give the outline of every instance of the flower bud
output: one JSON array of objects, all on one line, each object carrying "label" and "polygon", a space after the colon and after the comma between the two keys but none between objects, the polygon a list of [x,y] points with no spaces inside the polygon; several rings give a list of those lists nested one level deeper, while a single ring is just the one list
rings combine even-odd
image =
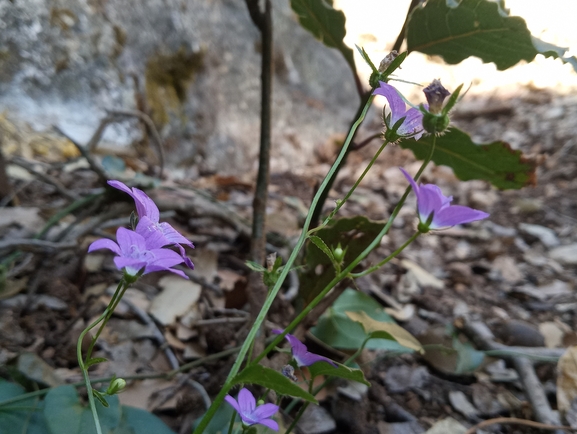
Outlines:
[{"label": "flower bud", "polygon": [[341,263],[344,257],[345,253],[340,244],[340,242],[335,249],[333,251],[333,255],[335,259],[338,263]]},{"label": "flower bud", "polygon": [[118,393],[123,390],[126,386],[126,382],[124,379],[120,378],[116,378],[111,381],[111,382],[106,392],[107,395],[114,395]]},{"label": "flower bud", "polygon": [[386,71],[386,70],[391,64],[398,56],[398,52],[396,50],[392,50],[391,52],[384,57],[380,63],[378,70],[379,73],[382,73]]},{"label": "flower bud", "polygon": [[281,373],[286,377],[295,382],[297,383],[298,379],[294,374],[295,370],[293,366],[289,364],[286,365],[282,367]]},{"label": "flower bud", "polygon": [[440,114],[442,110],[444,101],[446,97],[450,95],[450,93],[441,83],[439,79],[434,79],[432,83],[428,86],[423,89],[429,106],[429,111],[434,114]]}]

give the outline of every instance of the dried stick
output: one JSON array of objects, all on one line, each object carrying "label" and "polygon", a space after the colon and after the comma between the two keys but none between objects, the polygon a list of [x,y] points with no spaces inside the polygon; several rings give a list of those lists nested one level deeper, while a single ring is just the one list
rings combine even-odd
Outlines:
[{"label": "dried stick", "polygon": [[119,116],[123,116],[136,117],[143,121],[150,133],[157,148],[159,156],[160,178],[162,178],[164,169],[165,159],[165,155],[161,137],[154,123],[150,117],[145,113],[139,110],[131,110],[111,109],[107,109],[107,112],[113,115]]},{"label": "dried stick", "polygon": [[491,425],[498,424],[514,424],[527,426],[540,429],[553,430],[575,431],[575,429],[570,427],[555,425],[551,425],[524,419],[501,417],[497,417],[499,418],[489,419],[481,422],[468,429],[464,434],[474,434],[477,430]]},{"label": "dried stick", "polygon": [[8,161],[10,165],[13,164],[23,168],[41,180],[55,187],[58,192],[63,196],[69,199],[74,201],[79,199],[79,196],[75,193],[69,190],[59,181],[55,178],[49,175],[43,173],[35,169],[33,164],[23,159],[18,157],[14,157]]},{"label": "dried stick", "polygon": [[[552,410],[550,406],[543,387],[536,374],[533,367],[533,363],[526,357],[519,355],[508,355],[518,373],[525,392],[529,401],[532,405],[535,416],[538,421],[546,425],[559,425],[560,422],[558,417]],[[507,346],[494,343],[494,337],[491,332],[483,323],[475,322],[470,322],[463,317],[461,327],[463,332],[467,335],[483,349],[494,351],[498,350],[507,355]]]}]

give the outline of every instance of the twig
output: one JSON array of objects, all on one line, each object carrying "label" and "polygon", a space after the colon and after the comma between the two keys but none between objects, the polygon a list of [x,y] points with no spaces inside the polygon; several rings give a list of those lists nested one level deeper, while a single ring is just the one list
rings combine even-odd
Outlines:
[{"label": "twig", "polygon": [[528,426],[540,429],[553,430],[576,431],[576,429],[570,427],[555,425],[546,424],[534,421],[516,418],[498,417],[499,418],[489,419],[481,422],[468,429],[464,434],[474,434],[477,430],[491,425],[498,424],[514,424]]},{"label": "twig", "polygon": [[360,142],[351,144],[351,149],[354,150],[359,150],[366,146],[367,145],[373,140],[382,136],[381,132],[372,135],[366,138]]},{"label": "twig", "polygon": [[68,189],[55,178],[49,175],[43,173],[35,169],[33,164],[21,158],[17,157],[14,157],[9,160],[9,164],[13,164],[23,168],[41,180],[55,187],[58,192],[63,196],[69,199],[74,201],[79,199],[78,195]]},{"label": "twig", "polygon": [[13,239],[9,240],[0,241],[0,250],[7,249],[18,249],[23,251],[36,252],[51,252],[55,250],[65,250],[79,247],[77,242],[62,243],[36,239]]},{"label": "twig", "polygon": [[412,0],[408,10],[406,16],[405,20],[397,38],[391,50],[391,51],[395,50],[399,53],[404,40],[406,31],[410,16],[412,12],[423,0]]},{"label": "twig", "polygon": [[57,126],[53,126],[53,129],[71,142],[78,150],[88,163],[90,167],[97,175],[101,184],[105,184],[107,180],[107,176],[104,171],[96,161],[92,157],[85,147],[81,145],[69,136],[62,130]]},{"label": "twig", "polygon": [[123,116],[136,117],[145,123],[156,145],[159,154],[160,178],[164,177],[163,176],[165,160],[165,155],[161,137],[154,123],[150,117],[145,113],[139,110],[110,109],[107,109],[107,112],[113,115],[119,116]]},{"label": "twig", "polygon": [[131,309],[139,318],[143,322],[147,325],[153,327],[153,331],[154,337],[157,342],[167,358],[169,362],[172,369],[179,369],[179,363],[174,353],[168,344],[162,332],[161,332],[156,324],[148,314],[140,308],[128,300],[124,298],[120,301]]},{"label": "twig", "polygon": [[[540,422],[547,425],[559,425],[559,417],[552,411],[543,387],[536,374],[533,367],[533,363],[526,357],[520,356],[509,356],[515,367],[518,373],[526,395],[533,408],[536,419]],[[488,350],[498,350],[503,351],[507,346],[494,343],[494,337],[491,332],[483,323],[475,322],[471,322],[466,318],[462,318],[463,323],[459,324],[465,334],[466,334],[483,349]]]},{"label": "twig", "polygon": [[193,325],[198,326],[205,326],[217,324],[230,323],[244,323],[248,321],[248,317],[234,318],[227,317],[223,317],[221,318],[215,318],[211,319],[199,320],[194,322]]}]

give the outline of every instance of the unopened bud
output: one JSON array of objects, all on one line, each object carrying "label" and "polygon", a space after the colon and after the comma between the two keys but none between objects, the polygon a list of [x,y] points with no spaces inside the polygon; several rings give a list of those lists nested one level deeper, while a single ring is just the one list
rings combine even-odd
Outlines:
[{"label": "unopened bud", "polygon": [[117,379],[112,380],[106,392],[107,395],[114,395],[118,393],[123,390],[126,386],[126,382],[124,379],[120,378],[115,378]]},{"label": "unopened bud", "polygon": [[345,253],[340,244],[340,242],[335,249],[333,251],[333,255],[335,259],[338,263],[342,262]]},{"label": "unopened bud", "polygon": [[444,101],[446,97],[450,95],[450,93],[441,83],[439,79],[434,79],[432,83],[428,86],[423,89],[429,106],[429,111],[434,114],[440,114],[442,110]]}]

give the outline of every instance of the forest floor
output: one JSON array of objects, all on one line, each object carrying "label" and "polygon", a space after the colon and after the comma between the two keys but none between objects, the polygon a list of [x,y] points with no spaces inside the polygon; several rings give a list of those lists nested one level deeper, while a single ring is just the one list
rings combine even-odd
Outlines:
[{"label": "forest floor", "polygon": [[[418,238],[400,257],[373,274],[349,286],[372,296],[428,349],[425,354],[390,354],[366,349],[359,361],[372,387],[361,388],[337,381],[330,385],[313,411],[305,414],[300,427],[302,433],[461,433],[485,419],[507,417],[556,422],[559,387],[575,391],[562,379],[577,374],[577,366],[564,367],[560,376],[556,361],[566,348],[577,344],[577,96],[527,88],[513,98],[466,98],[453,117],[456,124],[480,144],[502,139],[538,163],[536,186],[500,192],[483,181],[459,182],[448,168],[429,166],[421,180],[436,184],[457,203],[490,212],[490,219]],[[171,223],[197,246],[190,254],[195,266],[190,281],[158,274],[146,276],[130,289],[101,337],[96,355],[109,359],[91,370],[92,377],[136,376],[119,398],[123,404],[144,408],[161,417],[175,432],[186,433],[204,410],[207,399],[216,395],[235,357],[214,355],[239,345],[247,331],[247,259],[254,180],[249,176],[209,175],[186,181],[178,180],[173,169],[159,187],[149,192]],[[90,201],[53,224],[40,243],[31,238],[67,205],[102,190],[103,182],[87,165],[35,153],[24,155],[8,151],[11,204],[0,209],[0,255],[10,259],[0,292],[0,376],[9,377],[13,367],[43,387],[82,381],[76,358],[76,341],[82,329],[102,313],[120,276],[107,253],[86,254],[86,247],[92,241],[127,223],[132,207],[128,197],[110,194]],[[286,261],[315,189],[335,156],[335,137],[317,149],[317,159],[308,166],[271,174],[268,226],[270,247]],[[401,166],[415,174],[419,164],[409,151],[389,145],[342,212],[342,216],[363,215],[374,220],[385,220],[408,185],[397,167]],[[412,194],[391,230],[363,265],[374,263],[397,248],[415,229],[415,200]],[[351,155],[332,191],[327,207],[347,192],[380,144],[376,141]],[[298,285],[292,280],[266,321],[266,331],[287,325],[295,311],[288,299]],[[485,432],[521,433],[542,432],[535,428],[501,423],[481,428]],[[342,362],[344,353],[325,347],[308,332],[305,340],[310,349]],[[146,166],[133,157],[125,157],[124,165],[137,172]],[[439,347],[459,346],[465,348],[458,356]],[[374,132],[381,128],[376,118],[363,128]],[[180,368],[181,374],[169,378],[156,375]],[[4,125],[4,149],[18,139],[8,136]],[[500,349],[485,358],[475,350]],[[531,350],[502,347],[532,347],[534,358],[521,357]],[[567,412],[569,421],[575,416],[575,407]]]}]

